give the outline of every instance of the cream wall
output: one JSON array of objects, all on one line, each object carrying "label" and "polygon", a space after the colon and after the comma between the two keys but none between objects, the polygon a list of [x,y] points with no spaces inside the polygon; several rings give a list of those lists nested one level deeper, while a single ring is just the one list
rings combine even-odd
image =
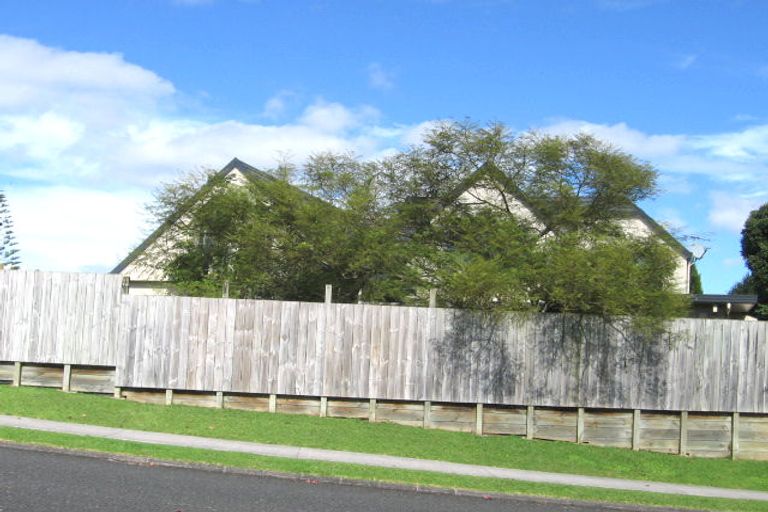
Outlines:
[{"label": "cream wall", "polygon": [[[458,199],[464,204],[487,205],[499,208],[505,208],[505,198],[510,211],[539,231],[543,231],[545,227],[530,209],[514,197],[509,195],[502,196],[500,191],[484,187],[474,187],[464,192]],[[675,250],[676,265],[673,277],[675,291],[685,294],[689,293],[690,285],[690,264],[686,257]],[[646,220],[639,216],[620,220],[619,224],[626,235],[640,237],[657,236],[656,233]]]},{"label": "cream wall", "polygon": [[[161,234],[136,260],[129,264],[118,274],[128,277],[132,281],[167,282],[165,274],[160,268],[162,261],[175,253],[176,235],[172,228]],[[168,288],[131,286],[130,294],[141,295],[168,295]],[[242,186],[249,182],[242,172],[235,168],[225,176],[231,183]]]},{"label": "cream wall", "polygon": [[[689,293],[690,287],[690,267],[691,265],[686,257],[675,250],[676,266],[673,277],[676,292],[685,294]],[[654,230],[647,224],[645,220],[639,217],[632,217],[634,218],[622,219],[619,223],[625,233],[632,236],[643,237],[656,236]]]}]

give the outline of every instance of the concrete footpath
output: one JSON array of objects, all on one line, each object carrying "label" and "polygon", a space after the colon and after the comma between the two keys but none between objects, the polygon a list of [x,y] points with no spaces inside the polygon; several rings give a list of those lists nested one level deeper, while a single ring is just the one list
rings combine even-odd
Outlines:
[{"label": "concrete footpath", "polygon": [[0,426],[74,435],[95,437],[143,443],[241,453],[264,456],[351,464],[407,470],[503,479],[540,483],[647,492],[717,498],[768,501],[768,492],[621,479],[512,469],[383,455],[258,443],[105,427],[0,415]]}]

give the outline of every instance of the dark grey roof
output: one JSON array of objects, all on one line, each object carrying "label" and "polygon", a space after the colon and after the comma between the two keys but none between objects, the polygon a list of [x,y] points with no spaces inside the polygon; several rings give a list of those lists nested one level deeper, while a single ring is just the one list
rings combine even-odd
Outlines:
[{"label": "dark grey roof", "polygon": [[757,295],[735,295],[713,294],[696,294],[692,295],[693,304],[725,304],[729,303],[734,304],[751,304],[753,305],[757,303],[758,299]]},{"label": "dark grey roof", "polygon": [[[176,214],[168,218],[157,228],[139,245],[110,272],[114,274],[122,272],[126,267],[138,258],[139,255],[147,249],[166,231],[172,226],[174,222],[205,194],[208,189],[207,185],[201,188],[183,207],[178,210]],[[214,175],[213,180],[222,179],[235,169],[239,170],[249,181],[253,182],[277,180],[270,174],[260,170],[242,161],[237,158],[233,158],[230,162]]]}]

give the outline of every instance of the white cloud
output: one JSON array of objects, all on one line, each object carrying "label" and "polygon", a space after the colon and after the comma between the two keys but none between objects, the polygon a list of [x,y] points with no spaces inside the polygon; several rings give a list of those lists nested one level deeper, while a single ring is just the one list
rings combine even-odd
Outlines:
[{"label": "white cloud", "polygon": [[368,83],[371,88],[381,90],[388,90],[394,88],[394,74],[386,69],[379,63],[371,63],[368,67]]},{"label": "white cloud", "polygon": [[431,121],[426,121],[410,127],[403,132],[402,139],[403,145],[411,146],[420,144],[424,140],[424,136],[433,130],[437,128],[442,121],[438,120]]},{"label": "white cloud", "polygon": [[711,194],[712,206],[709,213],[709,220],[714,226],[722,228],[735,233],[740,232],[750,212],[759,207],[764,200],[753,197],[746,197],[726,192],[716,191]]},{"label": "white cloud", "polygon": [[[381,112],[368,105],[349,106],[320,99],[302,106],[297,95],[285,89],[265,102],[263,114],[268,123],[246,123],[235,120],[201,121],[178,112],[174,85],[154,73],[125,61],[121,55],[70,51],[47,47],[35,41],[0,35],[0,175],[57,183],[84,183],[89,186],[150,185],[181,170],[202,166],[219,167],[236,155],[258,166],[273,167],[279,154],[289,153],[300,159],[320,150],[349,151],[365,156],[386,154],[401,146],[401,138],[410,126],[381,125]],[[289,108],[301,110],[292,120],[285,120]]]},{"label": "white cloud", "polygon": [[599,139],[609,142],[634,155],[640,155],[644,158],[655,158],[677,154],[680,150],[685,137],[677,135],[650,135],[631,128],[625,123],[619,123],[611,125],[598,124],[577,120],[563,120],[541,128],[544,133],[560,135],[579,133],[587,133],[593,135]]},{"label": "white cloud", "polygon": [[155,99],[173,94],[174,89],[170,82],[141,67],[127,62],[118,54],[67,51],[45,46],[32,40],[0,35],[0,108],[14,110],[46,110],[55,105],[68,109],[81,109],[90,104],[89,95],[97,95],[97,103],[104,99],[101,94],[110,94],[113,100],[119,100],[124,106],[137,99]]},{"label": "white cloud", "polygon": [[6,191],[15,223],[15,232],[24,268],[48,270],[79,271],[87,269],[107,271],[114,267],[140,238],[143,221],[142,205],[150,198],[146,191],[132,189],[115,192],[59,186],[51,187],[11,188]]},{"label": "white cloud", "polygon": [[59,156],[63,151],[72,146],[81,139],[84,131],[84,125],[53,112],[47,112],[38,116],[0,116],[0,151],[4,152],[12,150],[21,152],[26,156],[33,159],[52,160]]},{"label": "white cloud", "polygon": [[736,122],[755,122],[760,121],[760,118],[754,115],[741,113],[734,116],[733,116],[732,120]]},{"label": "white cloud", "polygon": [[562,120],[540,128],[543,133],[559,134],[590,133],[641,159],[648,161],[664,172],[691,175],[706,175],[720,181],[736,183],[741,182],[752,182],[756,179],[768,179],[768,125],[755,125],[739,131],[716,134],[701,135],[691,134],[650,134],[634,129],[623,123],[609,125],[592,123],[578,120]]},{"label": "white cloud", "polygon": [[757,162],[764,163],[768,155],[768,124],[750,127],[738,132],[692,137],[692,144],[694,148],[701,149],[712,156],[735,160],[741,162]]},{"label": "white cloud", "polygon": [[[300,106],[298,96],[283,90],[265,102],[263,115],[271,122],[247,123],[232,119],[202,121],[180,111],[173,83],[144,68],[131,63],[118,54],[71,51],[49,47],[32,40],[0,35],[0,177],[16,177],[16,187],[8,190],[25,267],[66,270],[110,268],[140,239],[141,204],[152,187],[182,171],[202,167],[219,168],[236,156],[256,166],[270,168],[286,153],[300,162],[316,151],[349,151],[368,158],[389,154],[402,146],[414,129],[408,125],[382,125],[380,111],[368,105],[351,106],[319,99]],[[275,120],[288,118],[288,109],[300,111],[299,115],[279,123]]]},{"label": "white cloud", "polygon": [[662,193],[672,193],[686,195],[692,193],[695,189],[694,185],[690,181],[687,176],[679,175],[662,174],[659,176],[658,183]]},{"label": "white cloud", "polygon": [[679,57],[675,65],[678,69],[685,70],[691,67],[698,60],[698,56],[694,54],[687,54]]},{"label": "white cloud", "polygon": [[681,233],[687,229],[687,223],[680,211],[674,208],[662,208],[657,211],[657,220],[670,231],[676,233]]},{"label": "white cloud", "polygon": [[351,109],[339,103],[329,103],[319,99],[313,104],[307,107],[300,119],[301,124],[324,133],[338,133],[359,127],[365,124],[372,125],[378,121],[380,114],[378,110],[373,107],[365,106],[355,109]]},{"label": "white cloud", "polygon": [[267,100],[264,105],[262,116],[271,119],[277,119],[283,116],[286,112],[287,107],[290,102],[296,99],[296,94],[288,90],[282,90]]},{"label": "white cloud", "polygon": [[733,267],[742,266],[744,262],[741,258],[725,258],[722,260],[722,264],[726,267],[730,267],[729,268]]}]

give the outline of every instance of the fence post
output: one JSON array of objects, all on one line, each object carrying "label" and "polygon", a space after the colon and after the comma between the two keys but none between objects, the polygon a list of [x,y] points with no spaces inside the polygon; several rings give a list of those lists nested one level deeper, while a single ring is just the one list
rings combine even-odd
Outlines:
[{"label": "fence post", "polygon": [[688,429],[688,411],[680,411],[680,429],[679,452],[680,455],[685,455],[687,451]]},{"label": "fence post", "polygon": [[737,411],[732,413],[732,418],[731,433],[732,437],[731,444],[731,458],[735,460],[737,458],[739,450],[739,439],[740,419],[740,415]]},{"label": "fence post", "polygon": [[222,391],[217,391],[216,394],[216,404],[218,408],[224,408],[224,395]]},{"label": "fence post", "polygon": [[326,284],[325,287],[325,304],[331,304],[332,302],[332,294],[333,288],[331,284]]},{"label": "fence post", "polygon": [[585,410],[582,406],[577,409],[577,429],[576,440],[577,444],[583,443],[584,433],[584,414]]},{"label": "fence post", "polygon": [[327,397],[321,397],[320,400],[320,417],[327,417]]},{"label": "fence post", "polygon": [[165,394],[165,405],[172,405],[173,401],[173,390],[171,389],[166,389]]},{"label": "fence post", "polygon": [[530,405],[527,407],[526,418],[526,439],[530,440],[534,438],[534,406]]},{"label": "fence post", "polygon": [[276,398],[276,394],[270,394],[269,397],[269,412],[272,413],[276,413],[277,407]]},{"label": "fence post", "polygon": [[376,403],[377,403],[376,399],[371,398],[369,402],[369,422],[376,422]]},{"label": "fence post", "polygon": [[640,421],[641,411],[638,409],[633,410],[632,433],[632,450],[639,451],[640,447]]},{"label": "fence post", "polygon": [[229,298],[229,291],[230,285],[229,280],[225,280],[223,283],[222,288],[222,298]]},{"label": "fence post", "polygon": [[12,386],[17,387],[21,386],[22,363],[18,361],[14,363]]},{"label": "fence post", "polygon": [[482,436],[483,434],[483,403],[476,403],[476,415],[475,434]]},{"label": "fence post", "polygon": [[423,422],[422,426],[426,429],[431,427],[431,401],[425,401],[423,405]]},{"label": "fence post", "polygon": [[64,367],[62,383],[62,391],[66,392],[70,392],[71,378],[71,364],[65,364]]},{"label": "fence post", "polygon": [[129,294],[130,292],[130,276],[124,276],[122,280],[121,286],[121,290],[123,294]]},{"label": "fence post", "polygon": [[113,389],[113,397],[116,399],[121,399],[122,397],[122,388],[120,387],[115,386]]}]

